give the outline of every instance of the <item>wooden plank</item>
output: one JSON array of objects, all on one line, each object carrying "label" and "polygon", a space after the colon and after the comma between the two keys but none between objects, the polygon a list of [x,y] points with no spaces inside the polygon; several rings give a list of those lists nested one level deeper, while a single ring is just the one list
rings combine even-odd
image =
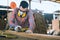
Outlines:
[{"label": "wooden plank", "polygon": [[60,36],[56,36],[43,34],[31,33],[31,34],[23,32],[19,32],[7,30],[5,33],[16,35],[22,37],[30,38],[37,39],[44,38],[48,38],[48,39],[50,38],[53,39],[51,38],[55,39],[59,39],[60,40]]},{"label": "wooden plank", "polygon": [[50,0],[50,1],[58,3],[60,3],[60,0]]}]

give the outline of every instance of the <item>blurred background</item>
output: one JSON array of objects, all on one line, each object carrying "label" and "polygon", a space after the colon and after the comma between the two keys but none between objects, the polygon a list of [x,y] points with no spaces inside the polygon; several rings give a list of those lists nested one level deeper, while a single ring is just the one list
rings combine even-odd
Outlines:
[{"label": "blurred background", "polygon": [[[48,35],[51,32],[52,29],[52,32],[57,31],[54,33],[55,36],[57,33],[60,32],[60,0],[24,0],[27,1],[29,3],[29,9],[31,9],[34,13],[39,13],[41,18],[42,17],[43,18],[42,25],[46,25],[43,27],[48,28],[46,30]],[[8,24],[7,24],[9,21],[8,20],[9,20],[9,16],[11,15],[9,13],[11,13],[13,11],[13,9],[15,9],[15,8],[19,8],[20,3],[22,0],[0,0],[0,28],[2,30],[5,29],[5,28]],[[43,21],[45,21],[45,24],[44,23]],[[42,19],[39,19],[39,20],[42,20]],[[43,15],[41,16],[41,15]],[[43,16],[43,17],[42,16]]]}]

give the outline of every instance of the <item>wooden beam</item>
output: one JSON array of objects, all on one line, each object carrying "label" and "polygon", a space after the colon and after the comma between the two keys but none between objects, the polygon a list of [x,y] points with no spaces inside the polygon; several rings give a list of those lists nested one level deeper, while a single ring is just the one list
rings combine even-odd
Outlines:
[{"label": "wooden beam", "polygon": [[30,38],[34,39],[38,39],[42,38],[45,39],[43,38],[48,39],[55,39],[60,40],[60,36],[56,36],[43,34],[31,33],[31,34],[23,32],[19,32],[7,30],[5,33],[16,35],[22,37]]},{"label": "wooden beam", "polygon": [[60,3],[60,0],[50,0],[54,2]]}]

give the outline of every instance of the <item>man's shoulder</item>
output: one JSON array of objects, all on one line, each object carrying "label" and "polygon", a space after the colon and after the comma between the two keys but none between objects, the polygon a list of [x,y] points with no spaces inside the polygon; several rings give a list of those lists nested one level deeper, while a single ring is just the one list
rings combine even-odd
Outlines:
[{"label": "man's shoulder", "polygon": [[28,12],[31,12],[33,10],[29,9]]},{"label": "man's shoulder", "polygon": [[15,8],[14,10],[19,10],[19,8]]},{"label": "man's shoulder", "polygon": [[17,13],[17,12],[19,9],[20,8],[15,8],[13,11],[14,14]]},{"label": "man's shoulder", "polygon": [[30,8],[28,11],[28,14],[33,14],[33,12]]}]

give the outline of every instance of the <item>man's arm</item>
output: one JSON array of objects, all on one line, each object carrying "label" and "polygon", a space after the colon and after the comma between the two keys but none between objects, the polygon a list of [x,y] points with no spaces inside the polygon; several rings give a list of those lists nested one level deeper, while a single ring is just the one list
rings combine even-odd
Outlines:
[{"label": "man's arm", "polygon": [[15,27],[15,23],[13,22],[15,18],[15,10],[13,10],[12,15],[10,17],[9,26],[11,27]]},{"label": "man's arm", "polygon": [[35,27],[35,23],[33,13],[30,9],[29,14],[29,29],[33,31]]}]

